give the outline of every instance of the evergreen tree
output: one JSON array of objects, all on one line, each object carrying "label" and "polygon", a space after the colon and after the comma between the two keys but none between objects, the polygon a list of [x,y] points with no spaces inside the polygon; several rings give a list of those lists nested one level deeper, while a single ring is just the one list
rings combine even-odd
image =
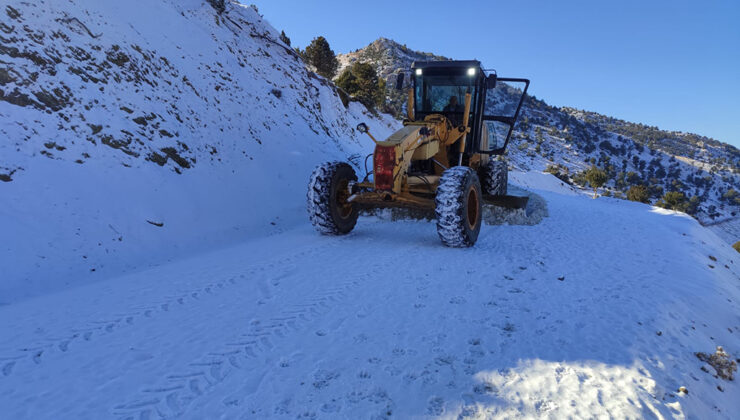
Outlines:
[{"label": "evergreen tree", "polygon": [[319,75],[323,76],[328,79],[333,78],[336,74],[339,64],[335,54],[328,42],[322,35],[313,39],[309,46],[307,46],[303,54],[308,64],[314,67]]},{"label": "evergreen tree", "polygon": [[288,46],[291,46],[291,42],[290,38],[286,35],[284,31],[281,31],[280,38],[280,40]]},{"label": "evergreen tree", "polygon": [[608,178],[606,173],[602,170],[595,166],[593,166],[585,172],[585,178],[593,189],[594,191],[594,200],[597,196],[597,189],[603,186],[606,182]]},{"label": "evergreen tree", "polygon": [[549,173],[553,175],[566,183],[571,184],[569,177],[569,169],[565,166],[558,164],[548,165],[544,171],[545,173]]},{"label": "evergreen tree", "polygon": [[665,178],[666,174],[666,172],[664,168],[659,164],[658,163],[658,167],[655,172],[655,176],[660,179]]},{"label": "evergreen tree", "polygon": [[635,172],[629,171],[625,174],[625,179],[628,184],[633,185],[639,184],[641,180],[639,176]]},{"label": "evergreen tree", "polygon": [[649,194],[648,190],[645,186],[641,185],[635,185],[630,187],[627,193],[627,200],[645,203],[649,203]]},{"label": "evergreen tree", "polygon": [[736,204],[734,205],[740,204],[740,195],[737,191],[732,188],[731,188],[721,196],[726,201],[731,204]]},{"label": "evergreen tree", "polygon": [[689,202],[687,200],[685,196],[682,192],[672,191],[668,191],[656,204],[657,206],[672,210],[686,212],[689,206]]},{"label": "evergreen tree", "polygon": [[655,183],[652,183],[648,185],[648,189],[650,193],[651,197],[659,198],[663,196],[664,190],[662,186]]},{"label": "evergreen tree", "polygon": [[371,64],[365,63],[356,63],[343,71],[336,81],[337,85],[369,108],[374,109],[374,107],[383,104],[385,89],[385,84],[384,80],[378,78],[375,68]]},{"label": "evergreen tree", "polygon": [[695,195],[690,198],[686,209],[686,213],[693,216],[700,210],[699,205],[700,205],[702,200],[699,196]]}]

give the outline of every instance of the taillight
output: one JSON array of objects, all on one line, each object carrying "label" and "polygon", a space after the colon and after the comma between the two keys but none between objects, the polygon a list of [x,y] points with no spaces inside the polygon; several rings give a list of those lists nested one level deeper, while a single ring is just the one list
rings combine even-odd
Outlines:
[{"label": "taillight", "polygon": [[391,146],[376,146],[374,154],[374,176],[375,188],[378,190],[392,190],[393,184],[393,172],[395,165],[395,160],[396,156],[395,147]]}]

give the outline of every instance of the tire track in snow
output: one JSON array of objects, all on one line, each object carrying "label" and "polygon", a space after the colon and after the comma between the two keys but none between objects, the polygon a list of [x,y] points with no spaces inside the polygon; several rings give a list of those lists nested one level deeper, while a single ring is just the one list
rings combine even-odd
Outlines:
[{"label": "tire track in snow", "polygon": [[[246,275],[241,274],[228,276],[223,280],[210,283],[198,288],[188,289],[165,297],[164,301],[143,306],[134,306],[105,320],[90,321],[84,326],[70,328],[66,332],[30,345],[21,345],[15,354],[0,357],[0,379],[19,373],[28,368],[42,366],[46,355],[51,354],[65,354],[90,341],[115,333],[123,328],[136,327],[136,323],[153,319],[156,315],[168,312],[176,308],[183,309],[189,303],[199,301],[206,297],[215,297],[215,294],[251,281]],[[306,258],[313,254],[320,253],[336,245],[328,243],[321,247],[309,247],[288,257],[276,256],[260,264],[250,266],[249,270],[255,274],[259,269],[272,268],[277,266],[284,267],[290,261]],[[273,298],[272,287],[279,285],[279,280],[291,275],[292,269],[270,280],[260,280],[258,286],[263,299],[269,300]],[[289,268],[294,269],[294,265],[288,264]]]},{"label": "tire track in snow", "polygon": [[[71,344],[76,343],[82,344],[96,338],[114,333],[121,328],[134,326],[137,320],[142,321],[146,318],[151,318],[158,313],[169,311],[169,307],[177,302],[183,306],[188,301],[195,300],[198,293],[208,289],[222,289],[226,286],[224,282],[218,282],[196,290],[189,291],[160,305],[154,305],[142,308],[133,308],[134,312],[128,312],[109,320],[103,321],[90,321],[86,327],[76,327],[69,330],[70,334],[61,338],[48,339],[42,343],[19,350],[22,355],[8,357],[0,359],[15,359],[10,367],[2,367],[3,376],[8,376],[13,372],[12,365],[23,359],[32,361],[34,365],[42,365],[44,354],[53,352],[66,353],[71,350]],[[236,278],[230,278],[227,283],[236,284]],[[189,295],[193,299],[188,299]]]},{"label": "tire track in snow", "polygon": [[[142,390],[138,399],[122,404],[115,405],[112,410],[113,414],[121,419],[131,420],[144,418],[159,417],[169,418],[183,415],[189,404],[223,381],[230,375],[249,366],[256,368],[260,367],[259,357],[273,349],[278,341],[286,340],[292,332],[300,331],[307,325],[315,322],[330,312],[334,306],[345,298],[351,289],[359,285],[360,281],[349,281],[320,290],[303,300],[291,305],[265,321],[255,320],[232,341],[223,343],[218,350],[209,352],[189,364],[190,370],[168,374],[162,382],[166,385]],[[252,388],[256,390],[262,378],[255,378]],[[236,405],[238,401],[224,400],[225,405]]]}]

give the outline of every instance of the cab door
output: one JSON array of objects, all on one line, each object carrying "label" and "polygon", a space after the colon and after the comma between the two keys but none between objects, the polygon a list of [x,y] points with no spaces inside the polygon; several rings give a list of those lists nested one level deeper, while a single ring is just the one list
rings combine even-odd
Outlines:
[{"label": "cab door", "polygon": [[[486,89],[483,110],[482,122],[485,127],[483,131],[488,133],[488,148],[479,152],[491,155],[499,155],[504,153],[512,134],[522,106],[530,81],[526,79],[516,78],[500,78],[494,73],[486,77]],[[485,146],[481,145],[481,150]]]}]

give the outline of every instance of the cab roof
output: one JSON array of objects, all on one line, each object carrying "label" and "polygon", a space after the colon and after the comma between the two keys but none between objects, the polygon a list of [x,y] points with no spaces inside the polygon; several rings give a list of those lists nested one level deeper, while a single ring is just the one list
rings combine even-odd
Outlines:
[{"label": "cab roof", "polygon": [[480,69],[481,65],[480,61],[474,60],[450,60],[446,61],[413,61],[411,68],[413,69],[422,68],[420,69],[428,68],[451,69],[465,68],[476,67]]}]

